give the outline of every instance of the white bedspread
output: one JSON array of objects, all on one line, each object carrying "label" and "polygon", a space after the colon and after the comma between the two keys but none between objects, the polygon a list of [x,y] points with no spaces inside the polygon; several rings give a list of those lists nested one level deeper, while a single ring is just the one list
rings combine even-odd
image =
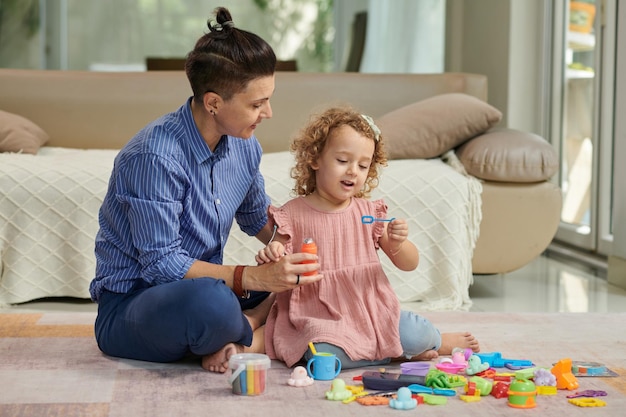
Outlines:
[{"label": "white bedspread", "polygon": [[[0,154],[0,303],[19,303],[39,298],[64,296],[89,298],[88,287],[95,271],[94,240],[98,228],[97,213],[106,190],[116,150],[82,150],[42,147],[37,155]],[[472,279],[471,260],[480,222],[480,182],[464,175],[440,160],[396,160],[383,170],[380,186],[374,191],[373,198],[384,198],[389,208],[389,216],[408,218],[411,239],[419,247],[421,259],[418,269],[412,272],[399,272],[381,251],[381,257],[391,282],[401,301],[420,301],[421,310],[466,309],[470,304],[468,289]],[[266,188],[274,204],[280,205],[289,199],[293,182],[288,175],[293,159],[289,152],[264,154],[261,169],[266,179]],[[225,264],[253,264],[255,254],[261,246],[260,242],[247,236],[235,225],[225,251]]]},{"label": "white bedspread", "polygon": [[97,215],[105,192],[117,150],[82,150],[48,147],[42,147],[36,155],[0,153],[0,303],[19,303],[43,297],[58,297],[63,296],[89,298],[88,287],[95,270],[94,247],[95,236],[98,229]]}]

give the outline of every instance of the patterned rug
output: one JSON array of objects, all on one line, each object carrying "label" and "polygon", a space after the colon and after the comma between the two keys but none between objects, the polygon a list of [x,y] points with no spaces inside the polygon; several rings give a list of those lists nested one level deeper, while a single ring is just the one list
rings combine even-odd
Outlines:
[{"label": "patterned rug", "polygon": [[[317,380],[312,386],[297,388],[286,385],[291,370],[275,361],[267,373],[267,389],[259,396],[233,395],[226,376],[203,371],[196,360],[172,364],[157,364],[111,358],[103,355],[98,349],[93,336],[94,313],[47,313],[42,314],[0,314],[0,416],[91,416],[95,417],[140,416],[158,417],[211,415],[244,417],[261,415],[310,417],[331,416],[398,416],[399,411],[386,406],[365,406],[354,402],[349,404],[324,399],[331,383]],[[535,409],[521,411],[508,406],[507,400],[488,396],[473,404],[461,401],[458,396],[448,398],[445,405],[419,405],[417,409],[405,413],[437,416],[450,415],[477,416],[529,415],[556,416],[621,416],[626,406],[626,313],[606,314],[594,313],[524,314],[502,313],[430,312],[426,314],[443,332],[469,330],[479,338],[483,352],[500,352],[504,358],[530,359],[538,366],[549,367],[558,360],[568,358],[577,361],[601,363],[619,376],[608,377],[576,377],[580,387],[576,390],[605,390],[608,395],[601,398],[607,405],[600,408],[579,407],[568,403],[566,396],[572,392],[560,389],[555,396],[537,396]],[[363,373],[362,369],[342,372],[340,376],[347,384],[356,385],[352,378]],[[399,366],[393,364],[386,371],[399,371]]]}]

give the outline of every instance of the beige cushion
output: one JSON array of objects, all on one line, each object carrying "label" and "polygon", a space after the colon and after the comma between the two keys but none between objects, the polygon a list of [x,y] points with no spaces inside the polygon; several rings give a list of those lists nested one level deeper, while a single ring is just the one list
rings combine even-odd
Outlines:
[{"label": "beige cushion", "polygon": [[549,179],[557,172],[559,165],[557,153],[553,146],[543,138],[537,135],[516,130],[503,128],[495,128],[466,142],[457,149],[457,155],[469,174],[482,179],[494,181],[526,183],[543,181]]},{"label": "beige cushion", "polygon": [[33,122],[21,116],[0,110],[0,152],[19,152],[32,154],[36,154],[40,147],[44,145],[49,139],[49,135]]},{"label": "beige cushion", "polygon": [[390,112],[375,120],[385,139],[385,146],[389,159],[434,158],[459,145],[476,135],[484,132],[499,122],[502,117],[502,113],[494,107],[475,97],[460,93],[449,93],[435,96],[424,100],[413,103]]}]

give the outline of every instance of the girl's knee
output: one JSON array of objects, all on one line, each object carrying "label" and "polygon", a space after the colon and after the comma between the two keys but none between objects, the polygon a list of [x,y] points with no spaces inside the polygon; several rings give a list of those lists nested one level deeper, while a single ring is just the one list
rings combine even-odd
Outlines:
[{"label": "girl's knee", "polygon": [[412,312],[402,311],[400,322],[400,333],[401,343],[406,356],[414,356],[429,350],[438,350],[441,345],[441,336],[439,330],[428,320]]}]

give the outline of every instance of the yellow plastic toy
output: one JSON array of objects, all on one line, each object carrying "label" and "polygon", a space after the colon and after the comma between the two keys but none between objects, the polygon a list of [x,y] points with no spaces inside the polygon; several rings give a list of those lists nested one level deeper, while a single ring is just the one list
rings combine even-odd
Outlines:
[{"label": "yellow plastic toy", "polygon": [[582,407],[601,407],[606,406],[606,402],[603,401],[596,398],[577,398],[573,399],[569,399],[568,402],[577,406]]}]

